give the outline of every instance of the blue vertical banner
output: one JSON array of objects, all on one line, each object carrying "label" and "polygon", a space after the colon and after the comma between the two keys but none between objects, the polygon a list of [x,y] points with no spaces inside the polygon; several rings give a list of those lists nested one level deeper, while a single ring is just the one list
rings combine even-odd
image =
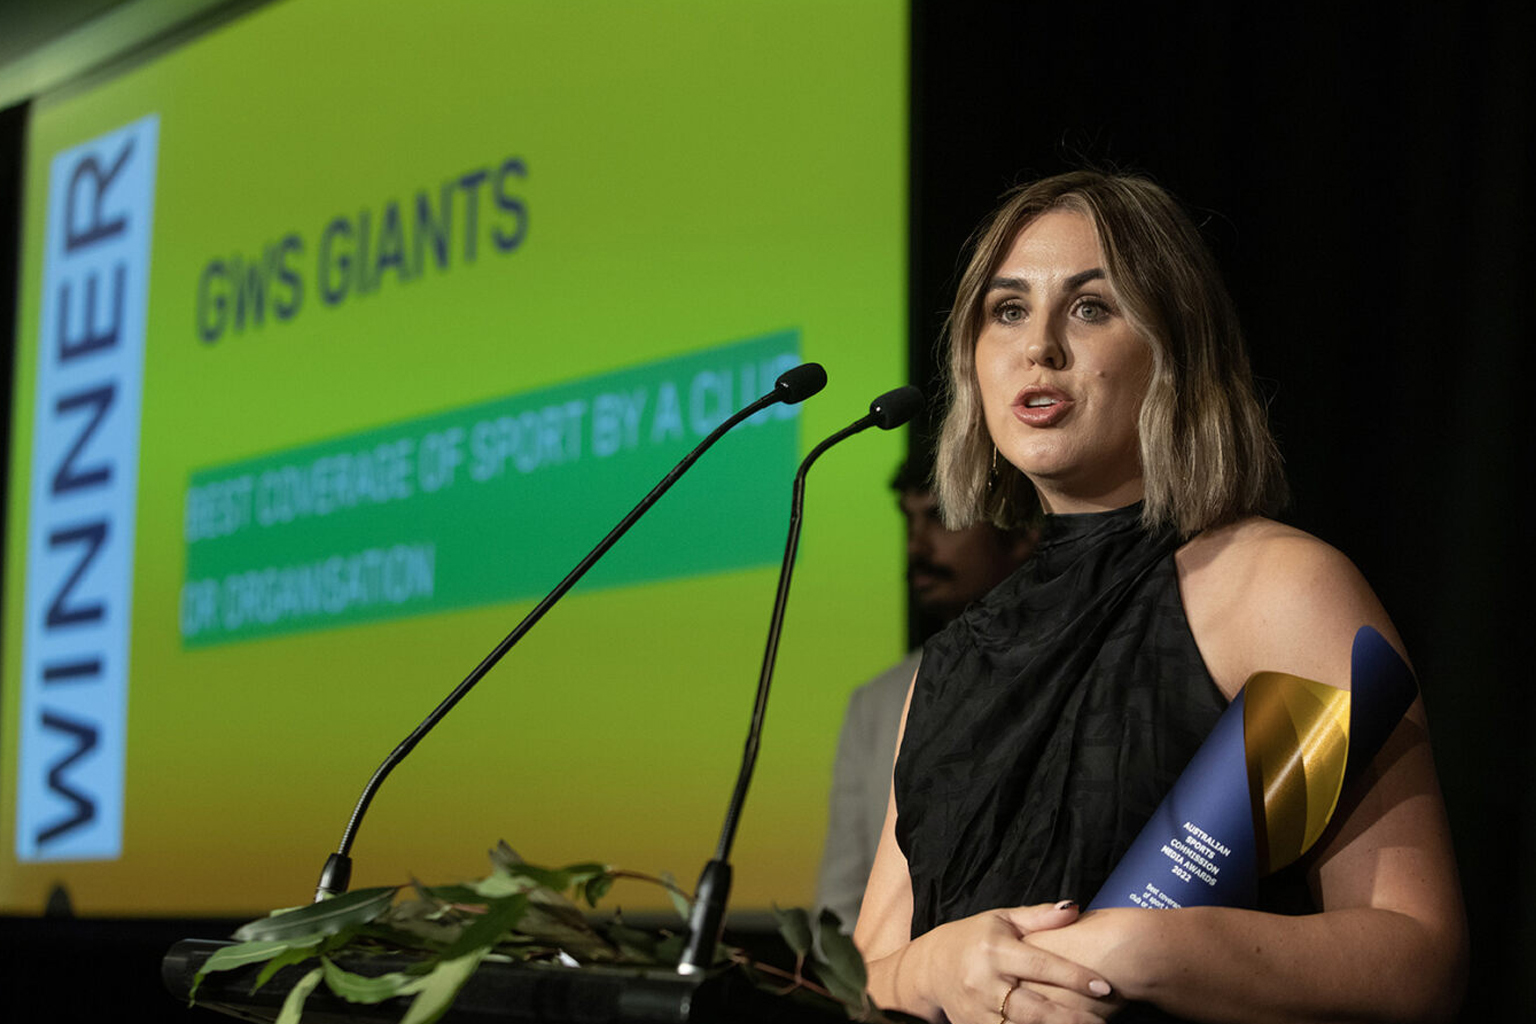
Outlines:
[{"label": "blue vertical banner", "polygon": [[19,761],[17,775],[16,855],[20,861],[104,860],[120,856],[122,847],[133,557],[145,336],[159,118],[151,115],[55,156],[50,168],[29,493]]}]

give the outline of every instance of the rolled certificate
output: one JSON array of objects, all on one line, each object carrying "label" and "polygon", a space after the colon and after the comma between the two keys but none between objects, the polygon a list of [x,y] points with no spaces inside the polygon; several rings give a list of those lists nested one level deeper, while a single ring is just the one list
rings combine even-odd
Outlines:
[{"label": "rolled certificate", "polygon": [[1214,905],[1251,908],[1256,904],[1257,880],[1296,861],[1319,839],[1334,814],[1344,786],[1369,764],[1414,700],[1418,686],[1407,664],[1378,632],[1367,625],[1356,632],[1352,649],[1350,691],[1283,673],[1257,673],[1248,680],[1088,907],[1171,908]]}]

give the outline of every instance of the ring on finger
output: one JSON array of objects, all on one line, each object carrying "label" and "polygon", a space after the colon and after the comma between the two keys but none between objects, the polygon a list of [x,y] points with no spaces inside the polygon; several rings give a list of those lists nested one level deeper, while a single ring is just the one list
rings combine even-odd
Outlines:
[{"label": "ring on finger", "polygon": [[1007,1004],[1010,997],[1019,986],[1020,981],[1016,980],[1004,995],[1000,1003],[998,1011],[1000,1016],[997,1024],[1006,1024],[1007,1020]]}]

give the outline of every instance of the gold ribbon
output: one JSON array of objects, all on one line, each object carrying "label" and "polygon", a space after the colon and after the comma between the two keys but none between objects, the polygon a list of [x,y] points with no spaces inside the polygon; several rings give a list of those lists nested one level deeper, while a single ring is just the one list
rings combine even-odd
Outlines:
[{"label": "gold ribbon", "polygon": [[1244,738],[1259,871],[1262,877],[1299,859],[1321,837],[1338,803],[1349,751],[1350,691],[1284,673],[1260,672],[1251,677],[1244,687]]}]

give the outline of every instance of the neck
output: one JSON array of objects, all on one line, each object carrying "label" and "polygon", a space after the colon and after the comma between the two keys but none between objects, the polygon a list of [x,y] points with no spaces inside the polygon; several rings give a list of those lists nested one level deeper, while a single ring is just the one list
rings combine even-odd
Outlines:
[{"label": "neck", "polygon": [[1056,515],[1089,513],[1111,511],[1129,506],[1144,499],[1144,484],[1139,476],[1114,487],[1085,493],[1055,486],[1045,481],[1033,481],[1041,508],[1045,513]]}]

